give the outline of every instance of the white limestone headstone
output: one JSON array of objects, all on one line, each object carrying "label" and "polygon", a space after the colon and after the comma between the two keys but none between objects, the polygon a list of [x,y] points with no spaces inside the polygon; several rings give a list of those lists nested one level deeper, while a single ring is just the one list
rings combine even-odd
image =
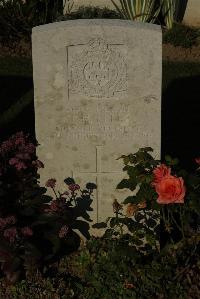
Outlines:
[{"label": "white limestone headstone", "polygon": [[[115,160],[123,154],[135,153],[141,147],[150,146],[155,150],[154,155],[156,159],[160,158],[161,136],[161,90],[162,68],[162,34],[160,26],[144,23],[121,20],[94,20],[78,20],[54,23],[33,28],[32,41],[34,88],[36,137],[40,144],[37,151],[40,160],[44,162],[45,168],[40,171],[42,184],[51,176],[61,182],[68,176],[73,176],[82,187],[85,182],[96,182],[98,187],[93,204],[93,211],[90,217],[95,221],[101,222],[112,215],[112,207],[113,197],[122,200],[126,195],[126,190],[115,190],[116,186],[125,175],[122,170],[122,160]],[[57,185],[63,190],[64,184]]]}]

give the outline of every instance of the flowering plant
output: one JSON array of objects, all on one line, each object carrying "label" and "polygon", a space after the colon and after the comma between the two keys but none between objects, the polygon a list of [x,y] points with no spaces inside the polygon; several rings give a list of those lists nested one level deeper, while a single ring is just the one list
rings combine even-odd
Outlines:
[{"label": "flowering plant", "polygon": [[[78,248],[80,243],[80,237],[73,229],[78,229],[87,239],[89,236],[89,224],[84,220],[91,221],[87,212],[90,208],[92,191],[97,187],[93,184],[89,182],[82,191],[72,178],[67,178],[64,181],[67,186],[66,190],[62,193],[55,191],[56,183],[56,179],[49,179],[46,183],[46,187],[39,186],[39,177],[37,170],[44,167],[43,163],[37,159],[35,153],[36,145],[30,141],[29,136],[20,132],[10,137],[0,145],[0,263],[2,271],[10,281],[15,281],[25,270],[29,271],[33,270],[37,267],[41,268]],[[49,187],[53,189],[54,193],[54,198],[45,194]],[[81,215],[83,220],[78,219]]]},{"label": "flowering plant", "polygon": [[[195,174],[190,174],[186,171],[180,168],[178,159],[173,159],[169,156],[165,156],[165,160],[163,163],[159,160],[155,160],[150,153],[154,150],[149,147],[145,148],[141,148],[136,154],[124,155],[118,159],[123,159],[124,165],[123,170],[127,172],[128,178],[122,180],[117,187],[119,189],[129,189],[133,194],[127,197],[121,205],[116,198],[113,203],[113,210],[116,216],[108,218],[109,226],[110,226],[105,235],[124,236],[124,226],[132,233],[132,240],[135,245],[140,245],[143,250],[150,246],[159,249],[158,243],[159,237],[161,242],[161,247],[169,242],[176,243],[192,233],[198,231],[198,224],[200,217],[200,206],[199,202],[200,192],[200,180],[199,167]],[[198,157],[194,160],[200,165]],[[146,247],[144,244],[144,239],[146,239]]]}]

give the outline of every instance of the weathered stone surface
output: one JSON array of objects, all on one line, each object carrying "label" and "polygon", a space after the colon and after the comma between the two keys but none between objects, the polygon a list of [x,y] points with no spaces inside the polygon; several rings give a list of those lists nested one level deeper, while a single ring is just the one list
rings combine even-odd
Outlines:
[{"label": "weathered stone surface", "polygon": [[[161,132],[161,110],[162,34],[159,26],[137,22],[118,20],[77,20],[51,24],[34,28],[32,37],[34,82],[35,116],[36,135],[40,145],[37,153],[39,157],[45,164],[45,168],[40,171],[42,184],[50,177],[54,177],[61,182],[67,177],[73,175],[78,183],[97,182],[98,187],[93,204],[92,220],[100,222],[112,214],[112,204],[113,198],[123,199],[127,192],[123,190],[116,191],[115,187],[124,176],[122,169],[122,160],[115,160],[123,154],[134,153],[141,147],[150,146],[155,149],[155,157],[160,158]],[[64,184],[60,184],[60,188],[64,190]]]}]

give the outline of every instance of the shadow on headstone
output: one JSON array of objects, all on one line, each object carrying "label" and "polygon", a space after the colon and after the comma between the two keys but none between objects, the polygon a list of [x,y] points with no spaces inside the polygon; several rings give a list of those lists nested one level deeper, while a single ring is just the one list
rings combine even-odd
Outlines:
[{"label": "shadow on headstone", "polygon": [[[92,220],[89,215],[88,212],[94,211],[93,210],[93,208],[91,208],[92,200],[91,196],[88,194],[83,195],[83,196],[76,198],[76,205],[73,209],[73,216],[75,220],[73,223],[72,228],[74,229],[78,229],[81,234],[87,239],[91,238],[90,237],[89,228],[90,230],[89,222],[92,222]],[[80,217],[83,219],[76,219]]]}]

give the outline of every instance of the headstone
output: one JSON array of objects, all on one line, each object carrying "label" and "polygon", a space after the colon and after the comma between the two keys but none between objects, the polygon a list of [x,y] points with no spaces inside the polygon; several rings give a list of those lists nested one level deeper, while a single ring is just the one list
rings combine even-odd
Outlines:
[{"label": "headstone", "polygon": [[184,21],[185,24],[192,26],[200,27],[200,1],[198,0],[188,0],[187,3],[186,9],[183,21]]},{"label": "headstone", "polygon": [[[122,155],[136,152],[141,147],[150,146],[155,150],[154,154],[155,158],[160,159],[161,135],[161,100],[162,56],[162,34],[160,26],[144,23],[121,20],[99,20],[78,20],[54,23],[33,28],[32,41],[34,88],[36,137],[40,144],[37,152],[39,159],[45,163],[45,168],[40,171],[42,184],[51,176],[61,183],[67,176],[73,176],[81,186],[88,182],[96,182],[98,186],[92,208],[91,217],[95,223],[103,221],[109,216],[113,215],[112,206],[113,198],[124,199],[126,195],[126,190],[115,190],[116,186],[124,177],[122,161],[116,159]],[[64,189],[64,184],[59,184],[60,189]]]}]

